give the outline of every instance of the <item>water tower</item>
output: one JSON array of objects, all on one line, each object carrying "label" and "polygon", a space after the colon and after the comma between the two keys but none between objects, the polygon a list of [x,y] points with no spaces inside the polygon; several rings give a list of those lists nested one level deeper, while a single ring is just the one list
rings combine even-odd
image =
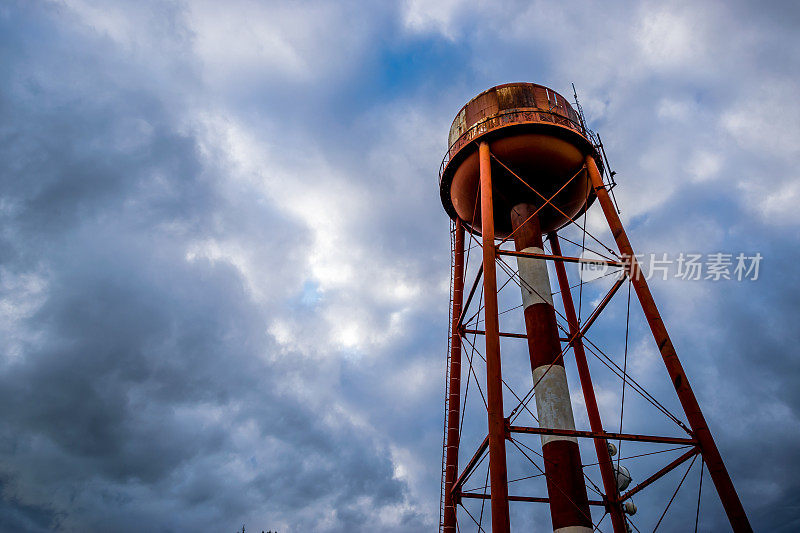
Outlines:
[{"label": "water tower", "polygon": [[[607,513],[614,533],[630,531],[630,517],[636,510],[631,497],[689,460],[703,459],[734,531],[752,531],[749,522],[682,367],[620,221],[610,190],[614,184],[600,139],[587,128],[576,98],[576,110],[563,96],[546,87],[526,82],[495,86],[472,99],[458,112],[450,130],[448,148],[440,170],[440,196],[452,223],[451,325],[446,393],[440,530],[447,533],[464,532],[475,522],[479,530],[489,530],[471,514],[458,512],[467,498],[490,500],[491,532],[510,532],[509,503],[546,503],[549,507],[553,530],[561,533],[588,533],[598,528],[591,509]],[[605,432],[587,362],[585,334],[622,285],[630,283],[643,311],[687,421],[675,421],[687,434],[681,437]],[[461,447],[463,377],[474,369],[462,364],[462,341],[467,334],[484,336],[485,404],[489,432],[475,450]],[[597,241],[611,256],[604,260],[562,255],[559,231],[569,226],[580,226],[578,219],[597,200],[614,238],[617,251]],[[509,495],[506,448],[520,434],[540,435],[540,450],[528,450],[541,455],[543,467],[537,466],[546,480],[547,495]],[[565,265],[592,263],[617,268],[621,274],[585,321],[578,319]],[[617,441],[683,445],[687,451],[625,492],[631,480],[628,470],[612,458]],[[504,406],[501,342],[511,339],[526,339],[530,358],[531,386],[528,395],[514,395],[515,407]],[[525,333],[502,332],[499,325],[497,265],[508,271],[510,257],[517,260],[510,277],[520,287]],[[591,439],[601,477],[601,498],[589,499],[578,439]],[[576,365],[590,428],[577,429],[564,365]],[[481,252],[482,264],[466,292],[465,241],[469,238]],[[465,490],[465,483],[488,454],[488,481],[482,494]],[[535,427],[514,425],[516,412],[532,401],[538,423]],[[468,323],[467,317],[475,309],[483,313],[483,330]],[[553,290],[546,262],[552,262],[559,290]],[[553,293],[559,291],[563,309],[555,308]],[[623,379],[632,379],[620,368]],[[459,464],[459,453],[468,460]],[[551,251],[545,252],[545,237]]]}]

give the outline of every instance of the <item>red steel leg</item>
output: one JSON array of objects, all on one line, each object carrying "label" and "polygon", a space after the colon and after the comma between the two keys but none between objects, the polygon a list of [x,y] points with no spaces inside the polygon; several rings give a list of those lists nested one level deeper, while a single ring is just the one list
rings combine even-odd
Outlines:
[{"label": "red steel leg", "polygon": [[496,255],[494,241],[494,225],[490,146],[485,142],[481,142],[479,146],[481,209],[481,225],[484,272],[483,276],[484,286],[485,340],[486,348],[488,421],[489,443],[489,459],[492,523],[492,533],[508,533],[510,529],[505,442],[505,424],[503,408],[497,293],[496,268]]},{"label": "red steel leg", "polygon": [[[570,338],[574,338],[573,347],[581,385],[591,429],[594,433],[604,433],[582,340],[578,334],[580,330],[564,263],[560,261],[553,261],[556,272],[565,313],[569,326]],[[626,533],[624,518],[618,500],[618,490],[606,439],[593,439],[600,468],[603,485],[609,505],[608,510],[611,517],[614,533]],[[547,235],[551,245],[553,255],[561,256],[562,252],[556,232],[552,232]]]},{"label": "red steel leg", "polygon": [[727,470],[709,429],[664,325],[646,281],[642,276],[631,245],[603,182],[593,156],[587,155],[585,162],[598,199],[620,251],[629,261],[631,276],[634,288],[677,394],[694,436],[697,440],[708,469],[734,532],[751,532],[752,528]]}]

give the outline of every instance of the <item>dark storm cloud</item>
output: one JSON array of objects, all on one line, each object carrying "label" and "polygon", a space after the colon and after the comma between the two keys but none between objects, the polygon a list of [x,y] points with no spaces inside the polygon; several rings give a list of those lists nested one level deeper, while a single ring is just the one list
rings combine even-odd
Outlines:
[{"label": "dark storm cloud", "polygon": [[[228,263],[203,258],[187,259],[187,244],[236,232],[279,248],[288,244],[273,236],[276,228],[302,240],[303,231],[266,204],[227,211],[244,193],[221,189],[220,169],[202,157],[194,132],[176,125],[177,102],[163,99],[148,81],[145,68],[105,49],[109,42],[64,29],[44,6],[18,6],[12,16],[3,16],[4,81],[0,87],[2,186],[3,203],[2,276],[9,297],[16,279],[28,277],[39,287],[19,296],[21,300],[42,297],[31,312],[17,314],[13,326],[21,340],[13,347],[6,342],[0,379],[0,472],[3,498],[0,520],[4,530],[129,531],[214,530],[237,527],[258,508],[263,527],[280,527],[290,519],[296,528],[357,530],[366,526],[371,510],[403,502],[405,487],[396,480],[384,446],[365,434],[354,441],[352,421],[326,413],[327,403],[287,384],[313,382],[334,368],[281,357],[264,324],[277,309],[255,305],[239,271]],[[284,275],[279,258],[265,256],[262,276]],[[417,515],[411,510],[404,521],[413,525]]]}]

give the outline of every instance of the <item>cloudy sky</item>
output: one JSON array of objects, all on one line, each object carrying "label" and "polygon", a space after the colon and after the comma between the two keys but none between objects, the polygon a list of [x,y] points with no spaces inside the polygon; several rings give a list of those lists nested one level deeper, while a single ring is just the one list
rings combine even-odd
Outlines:
[{"label": "cloudy sky", "polygon": [[[0,8],[0,531],[233,531],[240,528],[301,532],[434,531],[438,520],[443,396],[449,273],[448,221],[438,199],[437,174],[452,117],[468,99],[491,85],[534,80],[569,95],[574,81],[591,126],[601,133],[617,174],[617,197],[635,249],[644,253],[758,253],[764,256],[758,281],[670,281],[653,284],[657,300],[751,519],[760,531],[796,531],[800,526],[800,355],[798,351],[800,188],[800,10],[793,2],[467,2],[463,0],[366,2],[4,0]],[[678,411],[640,315],[631,312],[629,363],[633,373]],[[620,363],[626,298],[623,290],[597,334]],[[682,472],[637,501],[641,526],[652,529]],[[694,518],[699,470],[695,465],[689,499],[677,504],[660,530],[683,531]],[[598,376],[598,393],[609,430],[618,429],[619,384]],[[724,516],[706,477],[700,530],[724,530]],[[518,503],[512,519],[534,531],[548,531],[546,511]],[[651,419],[631,403],[629,430]],[[632,460],[628,467],[641,480],[650,472]],[[480,440],[478,422],[466,425],[470,438]],[[587,223],[602,235],[599,211]],[[576,419],[586,424],[576,393]],[[523,364],[512,379],[527,379]]]}]

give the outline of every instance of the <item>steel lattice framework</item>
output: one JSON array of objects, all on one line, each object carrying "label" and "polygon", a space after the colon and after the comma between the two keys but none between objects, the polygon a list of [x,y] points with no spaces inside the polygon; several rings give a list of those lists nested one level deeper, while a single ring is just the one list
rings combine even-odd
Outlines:
[{"label": "steel lattice framework", "polygon": [[[491,151],[490,144],[481,135],[488,130],[485,124],[461,134],[478,152],[480,181],[471,221],[455,217],[451,225],[451,298],[445,403],[440,531],[510,531],[509,502],[550,503],[551,512],[557,512],[556,498],[577,510],[591,530],[600,530],[607,515],[614,533],[640,529],[631,516],[631,499],[670,472],[689,464],[654,528],[658,529],[694,464],[699,464],[699,483],[702,491],[703,471],[707,470],[734,532],[752,531],[751,526],[664,324],[619,217],[611,192],[615,185],[600,139],[586,129],[578,105],[580,129],[593,143],[594,151],[586,156],[577,172],[564,177],[556,193],[538,191],[519,171]],[[500,353],[501,342],[530,339],[530,333],[500,331],[500,315],[516,309],[498,310],[498,293],[509,283],[535,294],[536,290],[508,260],[515,258],[551,262],[557,280],[562,309],[555,309],[561,349],[538,376],[525,394],[519,394],[503,377]],[[622,397],[619,428],[622,424],[626,392],[638,395],[666,416],[681,432],[681,437],[606,431],[600,413],[587,357],[593,356],[621,381]],[[521,414],[539,421],[529,407],[539,385],[552,370],[568,364],[577,372],[590,428],[582,430],[519,424]],[[640,305],[684,415],[684,420],[667,409],[633,377],[627,367],[628,327],[633,296]],[[582,472],[592,496],[578,502],[581,493],[566,486],[563,491],[546,456],[524,442],[524,435],[592,441],[596,462],[578,467],[597,466],[601,480],[599,485]],[[495,235],[493,172],[501,170],[541,199],[541,206],[513,221],[513,232],[501,238]],[[576,179],[587,179],[607,222],[616,250],[586,230],[586,212],[580,222],[562,211],[553,199]],[[672,452],[677,456],[630,488],[619,490],[620,457],[614,461],[608,444],[634,442],[670,447],[623,458],[623,460]],[[621,365],[589,338],[590,330],[618,293],[627,294],[624,361]],[[600,298],[584,320],[580,319],[584,281],[571,288],[566,266],[599,265],[609,269],[608,276],[616,277],[604,297]],[[582,243],[566,239],[562,229],[545,232],[550,251],[534,251],[519,242],[522,234],[545,206],[562,214],[568,221],[566,227],[578,228]],[[465,449],[461,445],[467,395],[477,388],[488,420],[488,433],[475,448]],[[546,479],[549,495],[508,494],[513,483],[534,478]],[[512,450],[531,464],[529,475],[508,480],[507,450]],[[466,486],[488,457],[486,478],[470,489]],[[480,263],[470,284],[466,278],[472,249]],[[562,240],[574,245],[580,253],[572,256],[562,253]],[[503,408],[504,392],[515,401],[512,409]],[[604,512],[599,520],[591,520],[590,506]],[[469,510],[465,502],[480,500],[480,510]],[[476,369],[482,360],[486,372],[480,380]],[[491,530],[486,523],[486,502],[491,512]],[[499,289],[498,268],[507,278]],[[698,494],[695,524],[699,518],[700,498]],[[572,296],[578,289],[578,310]],[[470,459],[459,465],[459,454]],[[594,258],[585,258],[588,250],[594,251]],[[475,231],[477,217],[482,231]],[[517,250],[508,246],[516,240]],[[483,336],[483,347],[476,339]]]}]

